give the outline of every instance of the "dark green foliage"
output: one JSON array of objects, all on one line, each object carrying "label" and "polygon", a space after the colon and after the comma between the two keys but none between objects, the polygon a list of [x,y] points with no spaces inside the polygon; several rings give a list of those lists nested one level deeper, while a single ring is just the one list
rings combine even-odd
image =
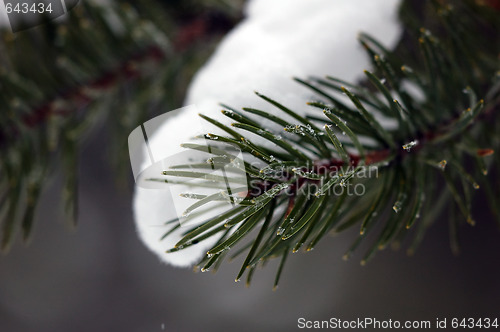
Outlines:
[{"label": "dark green foliage", "polygon": [[[76,222],[78,210],[77,169],[80,146],[91,129],[98,128],[110,116],[108,141],[114,168],[119,178],[126,179],[129,173],[127,137],[134,128],[155,115],[180,106],[190,77],[209,54],[219,35],[233,25],[239,15],[236,2],[233,8],[219,1],[204,0],[203,3],[189,1],[161,3],[149,0],[131,5],[127,3],[99,6],[84,0],[71,11],[65,22],[43,24],[33,29],[13,34],[7,31],[0,31],[0,159],[0,200],[1,250],[6,251],[12,242],[16,231],[20,228],[26,241],[31,233],[37,202],[41,191],[56,167],[60,169],[65,179],[62,196],[64,206],[72,223]],[[189,29],[189,24],[196,20],[204,20],[206,27],[204,34],[191,40],[182,37],[182,29]],[[200,13],[208,13],[206,17],[199,18]]]},{"label": "dark green foliage", "polygon": [[[487,175],[488,170],[500,166],[490,155],[498,146],[498,120],[494,115],[500,104],[498,51],[485,45],[498,45],[500,41],[494,31],[500,31],[500,16],[470,3],[452,6],[426,3],[423,7],[426,19],[437,33],[409,24],[405,40],[395,52],[388,51],[369,35],[363,34],[358,38],[373,61],[374,72],[365,71],[366,80],[361,86],[330,77],[295,80],[317,93],[320,100],[309,103],[311,116],[305,118],[269,96],[258,95],[283,113],[272,115],[256,109],[226,110],[222,112],[234,121],[231,128],[207,118],[233,137],[227,138],[215,135],[205,136],[213,145],[222,142],[232,144],[264,162],[258,173],[253,170],[247,173],[249,183],[271,183],[264,193],[248,192],[249,205],[236,207],[232,216],[209,220],[203,225],[188,231],[176,247],[190,245],[206,239],[206,233],[213,232],[210,236],[234,230],[209,251],[200,264],[204,271],[223,258],[223,254],[243,239],[250,238],[235,255],[247,253],[236,280],[248,269],[250,280],[256,266],[276,257],[281,258],[275,284],[277,285],[288,253],[297,251],[304,246],[309,252],[329,232],[341,232],[352,227],[360,227],[360,234],[344,256],[346,260],[368,236],[371,243],[362,261],[362,265],[391,243],[397,247],[406,236],[414,237],[407,252],[413,253],[430,225],[446,206],[462,214],[449,222],[452,251],[458,251],[457,231],[461,223],[474,224],[471,207],[474,192],[483,186],[495,212],[499,197],[495,192],[498,188]],[[288,134],[278,139],[279,134],[265,129],[263,124],[270,122],[281,125]],[[361,184],[367,190],[361,195],[348,194],[347,187]],[[360,177],[370,166],[377,167],[379,177]],[[250,143],[247,133],[257,134],[267,145]],[[269,145],[279,146],[283,150],[278,157],[270,155]],[[397,124],[393,129],[379,122],[382,116]],[[340,99],[339,93],[347,95],[351,105]],[[473,32],[478,30],[490,32],[478,36]],[[413,52],[409,57],[402,56],[408,52]],[[402,17],[412,15],[403,11]]]},{"label": "dark green foliage", "polygon": [[[260,160],[260,166],[244,162],[247,180],[251,189],[240,205],[185,232],[184,236],[169,252],[178,251],[215,236],[220,238],[198,265],[204,271],[218,268],[231,249],[240,245],[233,256],[244,255],[244,262],[236,276],[237,282],[248,269],[247,284],[251,281],[256,268],[274,258],[281,258],[274,287],[276,288],[289,252],[310,251],[329,233],[359,227],[359,235],[343,257],[348,258],[364,241],[369,244],[362,264],[390,244],[398,248],[406,237],[412,239],[407,251],[412,254],[421,242],[427,229],[447,208],[462,215],[449,218],[452,251],[458,251],[457,233],[462,223],[474,224],[471,207],[476,190],[484,190],[495,219],[500,223],[498,212],[498,174],[500,159],[494,152],[499,148],[498,119],[495,115],[500,103],[500,78],[499,49],[500,13],[469,1],[456,1],[453,8],[440,1],[406,1],[400,16],[406,27],[403,40],[395,51],[389,51],[367,34],[360,34],[359,39],[373,62],[373,71],[365,71],[366,79],[361,83],[346,82],[334,77],[299,79],[295,81],[317,94],[319,100],[303,102],[310,115],[303,117],[270,96],[258,95],[278,110],[273,114],[250,108],[235,110],[225,105],[223,113],[234,122],[230,127],[209,118],[204,119],[227,132],[228,136],[208,134],[204,137],[213,145],[211,163],[224,163],[234,157],[217,148],[217,144],[232,144],[251,158]],[[11,241],[18,223],[26,236],[30,233],[36,201],[57,147],[61,147],[61,156],[67,175],[65,194],[69,213],[76,212],[76,178],[77,138],[100,117],[114,100],[121,99],[123,86],[112,85],[112,89],[91,91],[97,94],[95,105],[70,116],[59,116],[55,111],[41,118],[33,118],[32,108],[51,95],[61,96],[61,102],[69,102],[61,93],[61,87],[70,87],[119,62],[123,54],[149,50],[151,45],[158,47],[158,39],[167,38],[164,21],[152,19],[150,24],[138,24],[133,9],[115,9],[131,31],[139,29],[138,34],[123,34],[123,41],[107,27],[99,10],[87,5],[82,13],[76,12],[70,28],[49,26],[42,30],[20,36],[17,47],[32,48],[30,38],[40,39],[47,63],[61,74],[55,78],[40,69],[40,78],[27,81],[14,70],[2,71],[0,103],[8,112],[0,112],[0,123],[4,129],[0,134],[0,195],[4,250]],[[172,50],[162,49],[167,65],[153,68],[139,68],[141,78],[136,83],[138,87],[127,101],[135,101],[120,109],[117,133],[127,133],[146,118],[146,109],[168,104],[173,96],[151,92],[151,86],[171,84],[181,60]],[[102,47],[79,56],[71,54],[73,47],[51,49],[62,37],[76,44],[95,39]],[[196,176],[210,164],[177,165],[165,174],[179,176],[179,182]],[[188,210],[203,215],[202,206],[232,195],[227,192],[210,195],[189,194],[199,201]],[[89,18],[109,33],[96,35],[84,27]],[[14,61],[15,53],[8,54],[9,64],[15,68],[28,68],[22,57]],[[347,187],[366,188],[362,195],[348,194]],[[282,127],[284,132],[273,132],[266,129],[268,122]],[[207,152],[205,145],[185,144],[186,148]],[[397,125],[393,128],[380,122],[382,116]],[[363,176],[371,168],[376,168],[378,176]],[[27,125],[26,118],[42,123],[34,127]],[[71,27],[88,32],[77,37]],[[165,237],[180,226],[172,219],[172,228]],[[56,53],[61,60],[50,63]],[[7,46],[8,52],[14,52],[15,46]],[[221,182],[225,178],[210,178]]]}]

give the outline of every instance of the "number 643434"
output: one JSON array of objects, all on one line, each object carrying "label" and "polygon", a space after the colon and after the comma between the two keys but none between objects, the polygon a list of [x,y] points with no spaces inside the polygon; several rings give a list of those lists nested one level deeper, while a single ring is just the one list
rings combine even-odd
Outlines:
[{"label": "number 643434", "polygon": [[5,7],[7,14],[14,13],[24,14],[33,13],[43,14],[44,13],[52,13],[52,7],[51,3],[46,4],[42,2],[37,2],[39,3],[18,3],[14,5],[11,3],[6,3]]}]

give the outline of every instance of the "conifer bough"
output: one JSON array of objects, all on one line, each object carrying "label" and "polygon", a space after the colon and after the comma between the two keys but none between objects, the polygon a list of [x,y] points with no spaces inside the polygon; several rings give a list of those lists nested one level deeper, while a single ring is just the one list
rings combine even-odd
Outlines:
[{"label": "conifer bough", "polygon": [[[191,247],[216,236],[218,240],[197,265],[202,271],[215,270],[236,245],[240,247],[230,258],[241,255],[245,257],[236,281],[246,272],[248,284],[256,267],[273,258],[280,259],[275,285],[277,284],[289,252],[296,252],[302,248],[310,252],[328,232],[340,232],[352,227],[358,227],[361,233],[344,255],[346,260],[365,238],[370,237],[371,246],[361,261],[363,265],[379,251],[391,244],[397,248],[407,235],[413,238],[407,253],[413,253],[422,240],[424,234],[447,204],[460,211],[461,217],[450,221],[452,249],[459,248],[455,230],[463,221],[473,226],[472,203],[476,190],[483,190],[489,201],[493,218],[500,225],[498,210],[498,183],[493,183],[499,164],[495,152],[498,148],[498,120],[495,115],[500,103],[500,77],[498,55],[500,20],[499,13],[471,1],[449,4],[430,0],[421,9],[432,30],[419,27],[408,2],[403,8],[402,19],[406,24],[405,38],[394,51],[389,51],[368,34],[361,34],[358,39],[372,60],[374,70],[365,72],[364,84],[359,85],[331,77],[295,80],[317,94],[318,99],[303,106],[312,108],[306,117],[267,95],[256,93],[260,98],[276,108],[277,112],[271,114],[258,109],[244,108],[240,110],[226,108],[222,113],[233,121],[231,127],[204,116],[228,135],[205,135],[205,139],[215,146],[223,142],[233,144],[263,164],[257,173],[252,165],[245,165],[249,187],[245,206],[238,206],[221,216],[184,231],[184,237],[169,251],[176,251]],[[339,194],[331,190],[337,186],[343,188],[351,184],[362,184],[367,191],[362,195]],[[356,176],[367,166],[378,167],[378,177],[360,179]],[[269,127],[281,127],[287,135],[276,139],[281,134]]]}]

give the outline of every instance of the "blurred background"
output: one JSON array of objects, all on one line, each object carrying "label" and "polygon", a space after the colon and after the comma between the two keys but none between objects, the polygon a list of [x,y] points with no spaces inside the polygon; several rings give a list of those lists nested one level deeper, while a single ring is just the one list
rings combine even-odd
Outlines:
[{"label": "blurred background", "polygon": [[[385,250],[365,266],[359,264],[364,252],[361,247],[347,263],[341,257],[354,239],[356,231],[326,238],[313,251],[290,256],[277,291],[272,290],[277,261],[256,272],[250,289],[234,281],[242,259],[223,265],[217,273],[199,273],[162,264],[140,241],[136,233],[132,212],[133,182],[126,146],[127,134],[144,120],[180,106],[189,80],[210,54],[222,36],[242,18],[243,1],[144,1],[139,4],[83,1],[68,15],[50,23],[14,34],[4,25],[0,47],[0,124],[0,147],[9,152],[2,155],[1,174],[3,189],[14,190],[22,185],[41,190],[33,222],[22,218],[22,228],[10,232],[4,223],[2,247],[6,253],[0,257],[0,331],[14,332],[43,331],[288,331],[297,329],[297,319],[327,320],[333,317],[345,320],[368,317],[384,320],[435,320],[439,318],[500,318],[500,249],[499,232],[480,194],[475,201],[476,227],[462,226],[459,230],[461,252],[457,257],[450,251],[448,221],[446,210],[429,230],[418,251],[410,258],[402,251]],[[18,215],[31,201],[32,189],[16,198],[20,203],[12,210],[2,209],[0,216]],[[19,239],[29,237],[28,247]],[[76,225],[68,216],[77,215]],[[8,200],[2,191],[2,203]]]}]

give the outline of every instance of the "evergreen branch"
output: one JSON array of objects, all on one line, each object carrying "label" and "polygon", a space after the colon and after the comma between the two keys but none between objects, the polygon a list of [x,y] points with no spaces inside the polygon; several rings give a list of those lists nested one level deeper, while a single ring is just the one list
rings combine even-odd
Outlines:
[{"label": "evergreen branch", "polygon": [[[223,113],[235,121],[230,129],[211,119],[206,120],[223,129],[236,139],[211,134],[207,138],[231,143],[260,159],[264,164],[256,167],[262,176],[246,173],[251,185],[246,198],[254,202],[252,206],[232,208],[228,217],[217,217],[190,231],[179,244],[191,243],[192,236],[206,236],[221,231],[223,226],[236,229],[234,233],[208,251],[209,264],[220,264],[221,254],[249,236],[260,220],[263,224],[256,237],[241,247],[236,254],[248,253],[236,277],[237,282],[248,268],[247,284],[251,280],[257,264],[275,258],[281,258],[275,283],[276,288],[289,251],[296,252],[309,240],[306,251],[313,250],[328,231],[341,232],[358,224],[361,232],[343,257],[348,259],[366,238],[374,237],[373,243],[362,260],[363,265],[391,243],[396,246],[415,229],[414,240],[407,253],[413,253],[439,212],[454,201],[467,223],[472,224],[472,189],[480,189],[473,173],[464,166],[473,160],[477,162],[483,178],[493,162],[488,157],[500,146],[493,130],[483,130],[489,122],[498,125],[492,109],[498,109],[498,88],[491,77],[499,68],[493,59],[498,55],[489,48],[480,49],[480,54],[467,52],[467,62],[476,69],[454,74],[463,62],[463,49],[476,50],[474,45],[484,42],[458,36],[447,39],[448,34],[473,31],[482,20],[463,15],[477,15],[478,11],[465,10],[470,3],[452,8],[434,3],[435,7],[430,14],[438,21],[443,18],[440,28],[441,38],[425,29],[418,29],[413,44],[405,41],[406,46],[420,49],[421,56],[404,62],[397,52],[390,52],[368,35],[362,33],[360,41],[373,61],[376,72],[364,71],[372,87],[366,88],[334,78],[315,79],[311,82],[294,79],[333,104],[320,101],[307,103],[313,107],[323,109],[325,117],[300,115],[268,96],[258,95],[282,112],[281,116],[250,108],[242,109],[249,117],[231,108]],[[277,139],[277,133],[263,128],[267,120],[296,135],[287,142]],[[457,249],[456,235],[459,218],[450,225],[452,251]],[[348,195],[344,189],[353,185],[362,185],[367,191],[359,195]],[[383,125],[378,113],[399,124],[391,130]],[[240,131],[250,132],[260,138],[249,144]],[[279,160],[272,159],[270,146],[283,149]],[[409,81],[425,95],[421,99],[407,87]],[[369,171],[370,166],[377,170],[377,177],[362,177],[361,173]],[[345,105],[335,93],[345,93],[353,106]],[[500,25],[497,16],[488,22],[492,31]],[[489,198],[494,206],[499,203],[489,185]],[[466,29],[456,30],[457,17],[461,17],[460,24],[469,24]],[[439,195],[439,202],[435,207],[433,195]],[[291,123],[285,119],[291,118],[298,123]],[[485,96],[478,102],[476,96]],[[494,34],[485,37],[496,39]]]},{"label": "evergreen branch", "polygon": [[[127,171],[128,157],[125,146],[129,132],[147,119],[149,113],[159,113],[165,106],[173,109],[179,106],[184,95],[185,83],[177,84],[167,91],[157,88],[175,81],[186,83],[199,63],[199,57],[207,56],[217,36],[231,28],[240,14],[224,4],[206,4],[210,9],[201,16],[193,11],[187,1],[182,4],[161,4],[147,0],[132,6],[125,4],[110,4],[105,7],[89,2],[82,2],[68,14],[66,22],[58,23],[50,22],[33,29],[14,34],[1,30],[0,55],[2,66],[0,70],[0,175],[0,211],[8,211],[0,216],[2,238],[1,250],[8,251],[19,225],[27,241],[33,229],[38,199],[47,180],[54,172],[52,165],[57,163],[65,177],[63,196],[65,208],[74,225],[77,219],[78,185],[77,168],[79,151],[83,138],[116,108],[110,130],[113,134],[110,140],[116,147],[110,151],[119,151],[113,158],[118,174]],[[207,42],[199,43],[200,36]],[[191,18],[184,14],[190,12]]]},{"label": "evergreen branch", "polygon": [[[257,95],[278,110],[277,116],[251,107],[239,111],[226,106],[223,114],[234,121],[231,127],[205,116],[205,120],[225,131],[231,137],[209,134],[202,137],[214,143],[229,143],[241,149],[246,155],[261,159],[259,164],[242,163],[245,177],[236,179],[202,173],[215,165],[226,165],[236,158],[222,149],[196,144],[184,144],[186,148],[213,155],[206,164],[178,165],[164,172],[177,180],[150,179],[156,181],[189,185],[189,178],[206,179],[191,186],[217,188],[229,181],[249,185],[248,191],[239,188],[210,195],[187,193],[182,197],[197,201],[186,210],[187,218],[167,221],[171,227],[162,238],[168,237],[181,226],[179,222],[206,215],[209,203],[223,204],[240,193],[247,194],[235,207],[188,230],[169,252],[177,252],[215,236],[219,239],[197,266],[204,271],[218,269],[229,251],[241,244],[238,254],[248,253],[236,277],[237,282],[246,271],[249,285],[257,265],[281,257],[274,287],[278,285],[289,251],[296,252],[307,243],[306,251],[313,250],[328,232],[341,232],[354,226],[360,226],[360,233],[343,257],[347,258],[370,236],[374,240],[361,261],[363,265],[390,244],[396,248],[406,236],[415,234],[407,253],[413,253],[440,212],[448,207],[453,215],[458,211],[464,216],[450,219],[450,245],[454,253],[458,251],[457,233],[463,221],[473,224],[472,212],[473,194],[480,184],[499,223],[497,184],[489,184],[497,176],[500,160],[493,152],[499,148],[497,111],[500,104],[500,70],[498,63],[500,21],[497,13],[472,1],[461,2],[427,1],[424,5],[426,20],[420,23],[406,2],[401,17],[407,26],[406,37],[395,51],[390,51],[369,35],[361,33],[359,40],[373,63],[373,72],[364,71],[368,82],[352,83],[332,77],[295,80],[324,100],[309,102],[309,106],[323,110],[324,114],[303,116],[269,96]],[[145,119],[147,110],[180,98],[177,90],[172,94],[150,88],[172,82],[177,76],[175,68],[186,61],[176,53],[188,54],[192,43],[211,29],[210,22],[195,17],[190,24],[182,24],[175,37],[166,32],[176,24],[175,18],[160,15],[164,12],[147,0],[147,4],[113,9],[128,33],[118,34],[108,21],[102,8],[86,4],[71,14],[69,24],[58,27],[51,25],[15,37],[5,34],[5,53],[0,54],[8,69],[0,72],[2,79],[0,105],[8,112],[0,112],[0,168],[0,213],[2,229],[2,250],[7,250],[19,225],[26,240],[31,234],[37,199],[49,172],[49,164],[59,149],[67,179],[64,191],[66,208],[76,221],[78,195],[77,186],[78,137],[94,126],[96,120],[106,115],[112,100],[135,100],[130,105],[118,104],[123,108],[116,123],[121,139]],[[38,71],[14,50],[33,50],[33,39],[43,46],[38,52],[46,55]],[[279,132],[263,129],[269,121],[290,133],[285,140]],[[362,184],[364,194],[348,195],[346,188]],[[75,51],[90,41],[99,46],[82,53]],[[383,117],[399,125],[392,129],[383,123]],[[241,243],[257,230],[261,221],[257,236],[245,244]],[[378,177],[361,176],[374,168]],[[131,82],[138,92],[124,91]],[[253,134],[257,139],[251,141],[242,134]],[[146,24],[137,12],[147,14]]]}]

